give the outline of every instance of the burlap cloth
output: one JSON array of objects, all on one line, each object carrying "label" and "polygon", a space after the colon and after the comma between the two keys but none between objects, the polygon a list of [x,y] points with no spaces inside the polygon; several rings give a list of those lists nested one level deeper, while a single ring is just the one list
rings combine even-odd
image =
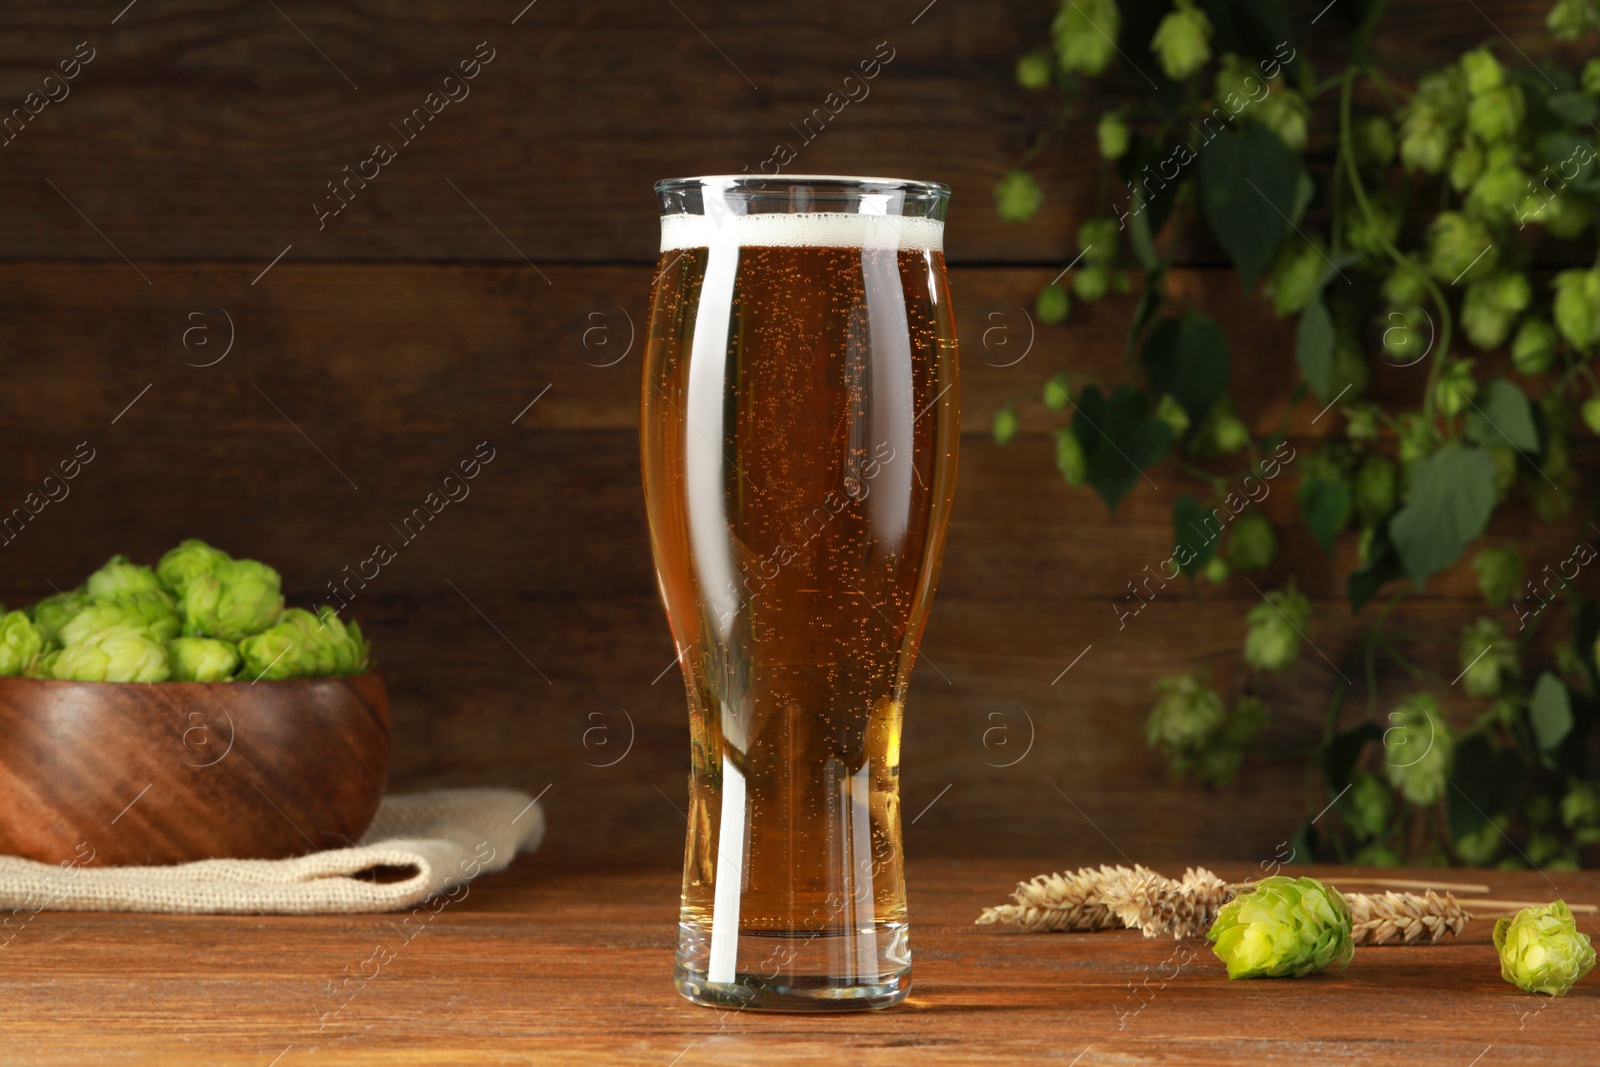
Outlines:
[{"label": "burlap cloth", "polygon": [[[537,848],[545,829],[543,813],[528,794],[506,789],[457,789],[385,797],[369,830],[356,845],[283,860],[212,860],[158,867],[113,867],[54,865],[13,857],[0,857],[0,914],[16,910],[115,911],[185,914],[297,914],[374,912],[402,909],[442,894],[453,899],[465,893],[464,884],[481,872],[502,870],[519,851]],[[382,868],[399,868],[399,880],[376,881],[358,876]]]}]

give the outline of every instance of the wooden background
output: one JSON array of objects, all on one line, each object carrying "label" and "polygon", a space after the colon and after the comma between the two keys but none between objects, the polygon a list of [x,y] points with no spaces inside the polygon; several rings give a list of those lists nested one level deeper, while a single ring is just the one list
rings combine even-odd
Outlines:
[{"label": "wooden background", "polygon": [[[1236,786],[1213,793],[1171,780],[1140,734],[1154,677],[1210,663],[1232,685],[1251,587],[1171,589],[1119,632],[1112,603],[1142,568],[1169,555],[1171,499],[1196,485],[1163,467],[1115,513],[1054,477],[1039,385],[1058,368],[1116,379],[1130,303],[1115,298],[1035,335],[1022,307],[1071,258],[1076,223],[1094,208],[1099,174],[1086,124],[1035,168],[1050,197],[1034,224],[1008,227],[994,215],[990,188],[1051,115],[1048,101],[1014,86],[1015,57],[1043,39],[1053,5],[970,0],[713,4],[698,0],[476,0],[448,5],[290,0],[114,0],[0,7],[0,110],[14,107],[84,40],[95,50],[63,101],[46,106],[0,153],[0,511],[12,508],[84,440],[95,461],[0,554],[0,599],[11,607],[73,584],[115,550],[147,561],[191,534],[277,565],[298,604],[364,558],[482,440],[496,458],[354,601],[395,697],[394,788],[495,783],[545,793],[552,851],[669,860],[680,852],[687,743],[683,694],[651,570],[636,456],[638,345],[658,228],[649,183],[662,177],[753,169],[883,41],[894,57],[789,169],[941,179],[955,189],[947,241],[963,348],[964,438],[953,533],[907,716],[904,798],[912,854],[1056,856],[1063,865],[1107,858],[1266,857],[1292,832],[1309,800],[1300,760],[1251,759]],[[1294,383],[1290,332],[1198,243],[1175,282],[1227,328],[1251,423],[1273,426]],[[1403,76],[1503,32],[1537,57],[1545,3],[1398,2],[1380,38],[1381,60]],[[494,52],[464,100],[451,104],[322,230],[312,205],[379,140],[484,41]],[[1339,662],[1355,630],[1340,593],[1353,548],[1343,543],[1335,566],[1298,530],[1261,586],[1295,576],[1320,604],[1312,639]],[[1409,612],[1418,660],[1448,677],[1475,588],[1465,565],[1433,582]],[[1277,712],[1269,743],[1286,751],[1314,738],[1335,671],[1310,649],[1291,673],[1261,688]],[[986,435],[996,408],[1024,400],[1024,434],[1002,451]],[[1577,520],[1534,545],[1533,565],[1566,557]],[[1335,13],[1303,45],[1336,56],[1346,24]],[[1524,542],[1529,520],[1520,511],[1495,518],[1497,540]],[[1295,513],[1289,475],[1265,505],[1285,522]],[[1420,373],[1382,376],[1379,389],[1403,397],[1420,387]],[[1290,423],[1303,444],[1316,406],[1300,404]]]}]

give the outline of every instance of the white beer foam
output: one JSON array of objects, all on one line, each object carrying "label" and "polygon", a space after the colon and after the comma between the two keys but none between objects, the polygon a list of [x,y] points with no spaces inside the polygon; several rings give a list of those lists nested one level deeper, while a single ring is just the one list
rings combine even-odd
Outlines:
[{"label": "white beer foam", "polygon": [[742,247],[821,247],[901,249],[923,251],[943,251],[943,220],[921,217],[815,212],[725,216],[720,219],[704,215],[682,214],[662,216],[661,251],[710,247],[715,243],[730,242]]}]

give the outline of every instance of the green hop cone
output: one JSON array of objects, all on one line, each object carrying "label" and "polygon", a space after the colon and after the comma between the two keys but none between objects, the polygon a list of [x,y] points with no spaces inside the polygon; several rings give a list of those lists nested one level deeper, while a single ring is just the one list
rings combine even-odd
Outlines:
[{"label": "green hop cone", "polygon": [[1219,585],[1226,581],[1232,570],[1220,554],[1214,554],[1204,567],[1202,573],[1206,579],[1214,584]]},{"label": "green hop cone", "polygon": [[1042,398],[1044,406],[1049,410],[1055,412],[1063,411],[1069,405],[1070,391],[1070,380],[1065,371],[1059,372],[1046,382]]},{"label": "green hop cone", "polygon": [[1077,231],[1077,244],[1085,264],[1106,265],[1115,261],[1119,246],[1120,230],[1117,220],[1107,217],[1097,217],[1086,220]]},{"label": "green hop cone", "polygon": [[1369,116],[1357,121],[1354,130],[1354,147],[1358,164],[1374,168],[1385,168],[1394,161],[1396,153],[1396,141],[1393,126],[1383,116]]},{"label": "green hop cone", "polygon": [[1052,25],[1052,37],[1058,61],[1064,70],[1094,76],[1102,72],[1114,54],[1120,28],[1120,14],[1115,0],[1062,0]]},{"label": "green hop cone", "polygon": [[1047,87],[1051,81],[1051,61],[1048,53],[1036,52],[1019,58],[1015,72],[1018,83],[1024,88],[1035,90]]},{"label": "green hop cone", "polygon": [[135,682],[144,683],[166,681],[170,675],[169,660],[164,646],[144,629],[128,626],[119,626],[66,646],[52,656],[50,676],[58,679],[99,682]]},{"label": "green hop cone", "polygon": [[1018,417],[1014,408],[1008,405],[997,412],[994,418],[992,429],[993,437],[997,445],[1003,446],[1009,443],[1016,435],[1018,428]]},{"label": "green hop cone", "polygon": [[209,573],[219,565],[232,559],[227,553],[210,546],[200,539],[187,539],[163,555],[156,565],[155,572],[161,585],[176,597],[182,596],[188,583],[195,578]]},{"label": "green hop cone", "polygon": [[1251,113],[1256,120],[1275,134],[1284,145],[1292,151],[1303,151],[1308,141],[1308,126],[1310,115],[1310,105],[1299,93],[1283,84],[1281,79],[1274,79],[1272,92]]},{"label": "green hop cone", "polygon": [[1525,104],[1521,87],[1514,84],[1507,84],[1481,94],[1474,94],[1467,108],[1467,128],[1482,141],[1492,143],[1510,139],[1517,133],[1525,114]]},{"label": "green hop cone", "polygon": [[1521,671],[1515,642],[1506,636],[1498,624],[1486,617],[1481,617],[1465,627],[1459,649],[1459,662],[1462,672],[1463,687],[1469,695],[1482,698],[1493,697],[1499,695],[1505,676],[1520,676]]},{"label": "green hop cone", "polygon": [[1469,136],[1451,156],[1447,174],[1450,186],[1457,192],[1464,193],[1473,187],[1484,168],[1487,153],[1481,144]]},{"label": "green hop cone", "polygon": [[1565,271],[1556,275],[1552,284],[1556,291],[1553,310],[1555,325],[1562,337],[1579,349],[1587,353],[1600,343],[1600,267],[1586,270],[1578,269]]},{"label": "green hop cone", "polygon": [[1459,62],[1466,81],[1466,87],[1470,96],[1478,96],[1502,87],[1505,83],[1504,70],[1491,50],[1484,46],[1461,55]]},{"label": "green hop cone", "polygon": [[1502,978],[1526,992],[1563,996],[1595,966],[1596,954],[1588,935],[1578,930],[1573,914],[1562,900],[1549,905],[1524,908],[1513,917],[1499,917],[1494,927],[1493,940],[1500,957]]},{"label": "green hop cone", "polygon": [[368,651],[358,625],[345,626],[331,609],[325,606],[316,614],[295,607],[285,610],[278,622],[262,632],[243,639],[238,646],[242,663],[241,678],[273,680],[294,677],[312,677],[359,673],[367,667]]},{"label": "green hop cone", "polygon": [[1209,740],[1224,724],[1226,713],[1222,699],[1216,692],[1205,685],[1198,674],[1185,674],[1158,679],[1153,688],[1159,695],[1143,727],[1147,741],[1152,747],[1171,752],[1197,748]]},{"label": "green hop cone", "polygon": [[1592,433],[1600,434],[1600,396],[1591,396],[1585,400],[1580,410],[1582,420]]},{"label": "green hop cone", "polygon": [[1325,252],[1320,245],[1312,241],[1293,240],[1284,242],[1267,272],[1264,291],[1272,299],[1275,315],[1282,316],[1299,312],[1318,291],[1326,266]]},{"label": "green hop cone", "polygon": [[1190,425],[1189,416],[1180,403],[1169,394],[1163,394],[1154,413],[1154,417],[1168,426],[1171,430],[1174,439],[1180,438]]},{"label": "green hop cone", "polygon": [[1089,266],[1074,272],[1072,280],[1072,288],[1074,295],[1086,302],[1095,302],[1104,296],[1109,286],[1109,277],[1105,268],[1100,266]]},{"label": "green hop cone", "polygon": [[1246,618],[1249,625],[1244,644],[1244,658],[1252,668],[1274,673],[1284,670],[1296,661],[1311,612],[1310,600],[1291,586],[1266,593],[1266,600],[1249,611]]},{"label": "green hop cone", "polygon": [[273,568],[253,560],[229,560],[188,583],[181,605],[184,636],[202,636],[237,642],[270,626],[283,609],[280,577]]},{"label": "green hop cone", "polygon": [[1360,523],[1367,526],[1374,525],[1393,510],[1397,495],[1398,472],[1393,462],[1382,455],[1373,454],[1367,456],[1358,471],[1354,483],[1354,510]]},{"label": "green hop cone", "polygon": [[1582,91],[1591,96],[1600,96],[1600,58],[1594,58],[1586,61],[1581,74]]},{"label": "green hop cone", "polygon": [[1453,66],[1423,77],[1419,82],[1416,95],[1400,112],[1399,156],[1406,169],[1438,174],[1444,167],[1457,134],[1464,119],[1467,105],[1467,87],[1460,69]]},{"label": "green hop cone", "polygon": [[1344,409],[1346,420],[1346,435],[1351,442],[1369,444],[1377,440],[1379,431],[1378,420],[1379,409],[1375,405],[1368,403],[1356,403]]},{"label": "green hop cone", "polygon": [[1575,238],[1594,222],[1594,211],[1592,201],[1570,192],[1564,192],[1547,201],[1542,200],[1535,196],[1527,198],[1520,207],[1518,219],[1531,219],[1544,227],[1551,235],[1564,240]]},{"label": "green hop cone", "polygon": [[1417,462],[1432,454],[1440,442],[1437,428],[1418,414],[1413,413],[1401,416],[1400,423],[1398,455],[1402,468],[1408,471]]},{"label": "green hop cone", "polygon": [[1372,259],[1387,259],[1387,248],[1393,246],[1399,235],[1401,222],[1401,212],[1396,202],[1386,194],[1374,194],[1369,200],[1371,218],[1359,209],[1346,212],[1344,230],[1346,244],[1355,251]]},{"label": "green hop cone", "polygon": [[1453,359],[1446,364],[1435,385],[1434,403],[1446,417],[1454,417],[1466,411],[1477,391],[1477,384],[1472,375],[1474,361],[1470,359]]},{"label": "green hop cone", "polygon": [[240,657],[236,646],[232,643],[211,638],[193,637],[179,637],[167,642],[167,649],[171,670],[171,679],[177,681],[218,682],[231,680],[240,663]]},{"label": "green hop cone", "polygon": [[1492,224],[1510,223],[1516,218],[1529,185],[1528,176],[1514,163],[1508,162],[1487,168],[1473,182],[1465,203],[1466,210],[1473,216]]},{"label": "green hop cone", "polygon": [[1236,520],[1229,537],[1227,548],[1228,561],[1234,569],[1243,572],[1251,572],[1265,569],[1274,559],[1277,549],[1276,535],[1269,519],[1258,511],[1250,511]]},{"label": "green hop cone", "polygon": [[1436,278],[1453,284],[1463,279],[1469,269],[1488,274],[1498,262],[1498,253],[1489,231],[1482,223],[1459,212],[1441,212],[1428,229],[1427,265]]},{"label": "green hop cone", "polygon": [[109,598],[117,595],[160,590],[161,586],[153,568],[131,563],[125,555],[115,555],[89,576],[85,583],[87,594],[92,598]]},{"label": "green hop cone", "polygon": [[169,640],[180,632],[181,622],[171,597],[162,590],[147,590],[142,592],[91,600],[83,605],[59,629],[59,642],[64,645],[79,644],[119,627],[144,630],[157,642]]},{"label": "green hop cone", "polygon": [[1087,460],[1077,436],[1070,426],[1056,428],[1054,432],[1056,470],[1069,486],[1078,487],[1084,483],[1087,473]]},{"label": "green hop cone", "polygon": [[1382,334],[1381,341],[1385,351],[1397,365],[1408,366],[1418,362],[1427,350],[1431,340],[1428,316],[1424,308],[1418,305],[1389,311],[1385,320],[1387,324]]},{"label": "green hop cone", "polygon": [[1516,370],[1523,375],[1534,376],[1547,372],[1554,363],[1557,353],[1558,337],[1554,326],[1542,318],[1528,317],[1523,320],[1513,340],[1511,349],[1512,363]]},{"label": "green hop cone", "polygon": [[1359,839],[1368,840],[1378,837],[1388,825],[1393,809],[1392,795],[1387,787],[1373,775],[1364,771],[1357,771],[1352,778],[1349,790],[1340,802],[1341,815],[1345,826]]},{"label": "green hop cone", "polygon": [[1035,301],[1035,313],[1040,321],[1048,325],[1060,324],[1068,318],[1071,302],[1066,289],[1058,284],[1050,284],[1041,289]]},{"label": "green hop cone", "polygon": [[1385,278],[1381,291],[1385,301],[1390,307],[1403,308],[1421,304],[1428,296],[1426,280],[1420,272],[1411,266],[1402,264],[1394,267]]},{"label": "green hop cone", "polygon": [[1593,782],[1574,781],[1560,803],[1560,814],[1563,825],[1571,830],[1580,832],[1585,829],[1600,826],[1600,786]]},{"label": "green hop cone", "polygon": [[0,676],[18,676],[31,668],[44,646],[44,642],[37,629],[25,612],[13,611],[0,616]]},{"label": "green hop cone", "polygon": [[1211,56],[1210,41],[1212,30],[1210,21],[1192,0],[1176,0],[1173,10],[1164,16],[1150,42],[1150,49],[1158,56],[1163,70],[1168,77],[1176,81],[1185,79],[1202,68]]},{"label": "green hop cone", "polygon": [[1034,215],[1043,201],[1044,195],[1033,176],[1022,170],[1010,170],[995,186],[994,195],[997,214],[1004,220],[1010,222],[1025,222]]},{"label": "green hop cone", "polygon": [[1303,977],[1335,965],[1343,969],[1354,955],[1351,912],[1341,892],[1309,877],[1276,876],[1262,879],[1223,906],[1207,935],[1216,955],[1226,965],[1230,979],[1270,977]]},{"label": "green hop cone", "polygon": [[67,592],[55,594],[42,600],[31,609],[30,614],[36,628],[47,646],[59,645],[60,628],[79,614],[80,609],[90,601],[83,586]]},{"label": "green hop cone", "polygon": [[1486,866],[1493,862],[1506,838],[1504,834],[1508,824],[1504,816],[1498,816],[1452,842],[1458,857],[1467,865],[1477,867]]},{"label": "green hop cone", "polygon": [[1472,564],[1478,576],[1480,590],[1490,608],[1499,608],[1508,603],[1513,595],[1523,584],[1524,563],[1521,556],[1513,549],[1502,547],[1487,547],[1477,552]]},{"label": "green hop cone", "polygon": [[1452,759],[1453,743],[1436,701],[1430,694],[1412,694],[1388,715],[1392,725],[1383,733],[1385,778],[1410,804],[1429,805],[1444,794]]},{"label": "green hop cone", "polygon": [[1097,126],[1097,140],[1100,153],[1105,160],[1116,160],[1125,155],[1129,147],[1130,135],[1128,128],[1116,113],[1108,113],[1101,117]]}]

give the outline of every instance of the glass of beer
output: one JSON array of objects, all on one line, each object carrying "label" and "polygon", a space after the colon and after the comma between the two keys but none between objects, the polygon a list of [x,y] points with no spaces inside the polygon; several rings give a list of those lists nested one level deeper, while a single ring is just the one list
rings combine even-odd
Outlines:
[{"label": "glass of beer", "polygon": [[687,690],[691,740],[687,835],[676,971],[679,992],[705,1005],[791,1011],[859,1010],[897,1003],[910,991],[910,965],[898,788],[903,707],[938,572],[954,487],[958,442],[957,348],[942,249],[949,188],[935,183],[852,177],[745,177],[671,179],[657,184],[663,239],[652,292],[642,389],[641,449],[646,503],[658,578]]}]

